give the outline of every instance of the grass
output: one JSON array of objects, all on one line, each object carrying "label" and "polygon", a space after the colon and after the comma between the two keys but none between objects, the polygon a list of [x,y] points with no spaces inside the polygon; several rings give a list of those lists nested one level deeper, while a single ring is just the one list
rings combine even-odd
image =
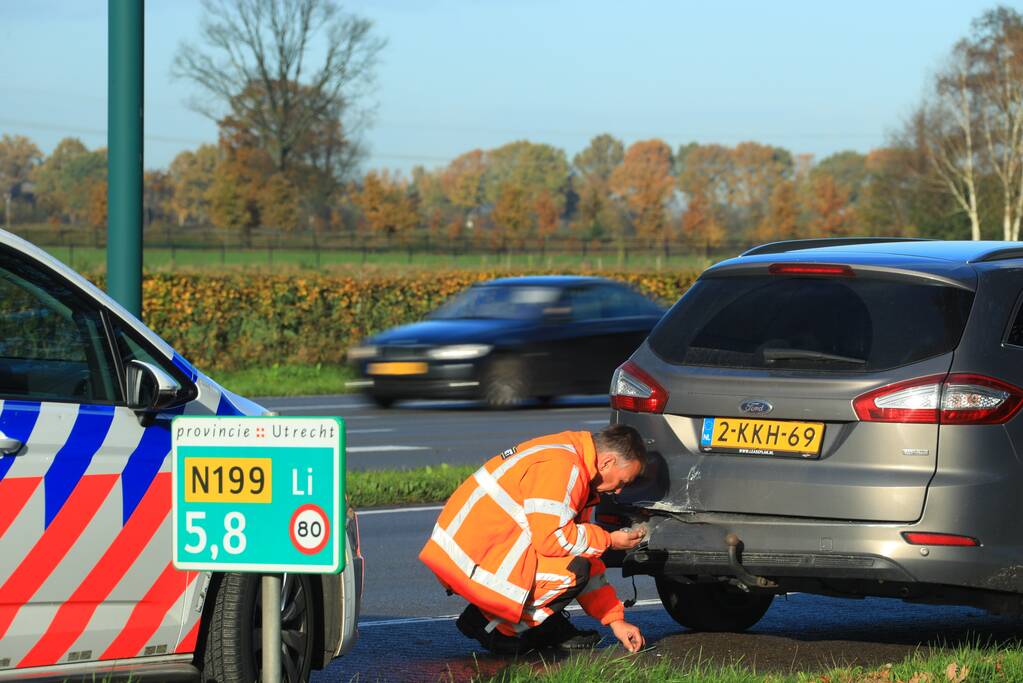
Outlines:
[{"label": "grass", "polygon": [[212,372],[211,377],[221,385],[238,394],[246,397],[265,396],[292,396],[348,393],[346,382],[356,379],[354,372],[349,366],[320,364],[312,365],[289,364],[281,365],[275,364],[264,367],[253,367],[240,370]]},{"label": "grass", "polygon": [[[146,248],[143,254],[144,268],[155,270],[238,267],[259,269],[286,267],[321,270],[334,268],[379,267],[490,269],[498,268],[531,269],[642,269],[649,270],[670,269],[701,270],[720,258],[708,258],[701,254],[674,253],[668,257],[649,253],[635,253],[621,259],[618,254],[584,255],[580,253],[474,254],[461,254],[390,252],[377,253],[354,250],[244,249],[190,249]],[[44,246],[45,250],[74,269],[81,271],[94,271],[105,267],[107,253],[103,248],[75,246]]]},{"label": "grass", "polygon": [[1023,650],[1016,648],[988,647],[976,645],[963,645],[943,651],[920,652],[902,661],[875,668],[852,667],[832,668],[820,671],[756,672],[740,664],[718,665],[699,660],[688,659],[679,661],[665,655],[655,660],[649,655],[622,655],[620,650],[602,653],[596,656],[578,656],[559,662],[541,662],[537,664],[516,664],[492,677],[474,679],[491,683],[523,683],[536,681],[548,683],[579,683],[593,681],[604,683],[679,683],[683,682],[718,683],[962,683],[969,681],[1023,681]]},{"label": "grass", "polygon": [[350,471],[346,473],[346,489],[349,502],[358,509],[366,507],[444,502],[467,477],[479,467],[474,465],[456,466],[442,465],[405,470]]}]

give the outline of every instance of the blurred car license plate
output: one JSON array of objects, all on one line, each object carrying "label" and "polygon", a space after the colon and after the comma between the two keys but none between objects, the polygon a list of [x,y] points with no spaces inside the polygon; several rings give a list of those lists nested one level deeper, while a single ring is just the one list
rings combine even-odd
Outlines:
[{"label": "blurred car license plate", "polygon": [[370,363],[367,367],[367,374],[372,375],[390,375],[394,376],[403,375],[413,375],[426,374],[428,367],[425,362],[379,362],[375,363]]},{"label": "blurred car license plate", "polygon": [[726,452],[757,455],[795,454],[808,458],[819,457],[823,440],[824,423],[715,417],[704,418],[701,436],[701,451],[706,452]]}]

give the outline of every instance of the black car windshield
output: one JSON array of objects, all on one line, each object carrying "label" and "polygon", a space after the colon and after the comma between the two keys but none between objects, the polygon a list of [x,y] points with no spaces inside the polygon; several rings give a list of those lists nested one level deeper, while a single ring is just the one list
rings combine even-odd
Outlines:
[{"label": "black car windshield", "polygon": [[544,309],[556,304],[561,290],[551,287],[522,285],[518,286],[487,285],[472,287],[447,302],[429,316],[433,319],[478,319],[482,318],[497,319],[527,320],[541,317]]}]

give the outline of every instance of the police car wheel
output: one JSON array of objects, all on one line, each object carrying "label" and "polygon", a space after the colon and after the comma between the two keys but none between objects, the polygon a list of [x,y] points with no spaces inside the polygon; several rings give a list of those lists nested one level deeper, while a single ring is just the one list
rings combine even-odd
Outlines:
[{"label": "police car wheel", "polygon": [[[203,680],[218,683],[250,683],[261,679],[262,643],[260,575],[228,573],[224,575],[217,590],[214,607],[207,633],[203,665]],[[317,621],[315,593],[310,575],[285,574],[281,589],[281,641],[282,682],[296,683],[307,681],[311,670]]]}]

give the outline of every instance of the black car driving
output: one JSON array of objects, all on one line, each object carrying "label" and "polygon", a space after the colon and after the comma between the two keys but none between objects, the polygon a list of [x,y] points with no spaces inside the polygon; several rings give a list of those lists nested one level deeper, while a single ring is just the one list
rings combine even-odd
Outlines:
[{"label": "black car driving", "polygon": [[426,398],[483,399],[491,408],[515,407],[531,397],[545,402],[558,395],[605,393],[613,371],[640,345],[665,311],[661,306],[619,282],[597,277],[571,276],[530,276],[503,278],[474,285],[451,299],[420,322],[397,327],[364,340],[359,346],[349,349],[348,357],[366,383],[365,392],[378,405],[386,407],[401,399]]}]

